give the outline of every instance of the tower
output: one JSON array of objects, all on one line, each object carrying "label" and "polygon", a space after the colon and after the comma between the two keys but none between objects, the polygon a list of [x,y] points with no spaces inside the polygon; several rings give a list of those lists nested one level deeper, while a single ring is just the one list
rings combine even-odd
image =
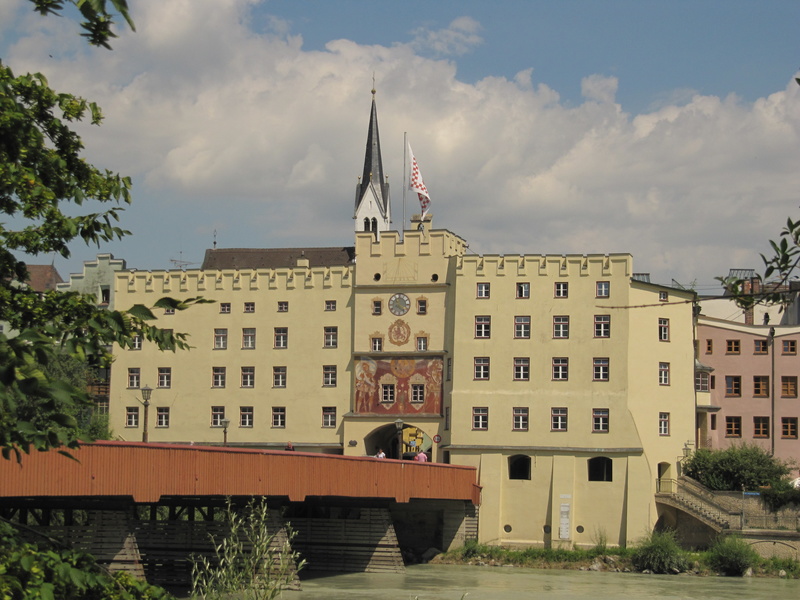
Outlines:
[{"label": "tower", "polygon": [[382,163],[375,97],[375,92],[373,88],[371,110],[364,162],[363,174],[356,187],[355,204],[355,232],[380,232],[390,230],[391,214],[389,185],[384,176]]}]

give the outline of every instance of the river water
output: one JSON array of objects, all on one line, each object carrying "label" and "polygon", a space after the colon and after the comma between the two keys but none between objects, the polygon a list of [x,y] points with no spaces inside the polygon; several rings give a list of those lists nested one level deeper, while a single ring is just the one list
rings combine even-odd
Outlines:
[{"label": "river water", "polygon": [[560,600],[635,600],[653,598],[661,600],[712,600],[743,599],[796,600],[800,597],[800,579],[700,577],[685,575],[670,576],[569,570],[546,570],[505,567],[452,566],[444,565],[417,565],[408,567],[406,574],[342,574],[309,578],[308,572],[302,580],[302,592],[283,592],[282,600],[421,600],[499,600],[518,600],[544,597]]}]

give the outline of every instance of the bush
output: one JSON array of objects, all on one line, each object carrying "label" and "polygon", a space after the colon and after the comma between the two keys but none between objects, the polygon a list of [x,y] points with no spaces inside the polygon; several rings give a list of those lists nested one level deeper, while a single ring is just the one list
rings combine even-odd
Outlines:
[{"label": "bush", "polygon": [[756,566],[761,562],[761,558],[756,551],[741,538],[734,536],[720,536],[715,542],[708,552],[708,563],[715,570],[728,576],[742,576],[748,569]]},{"label": "bush", "polygon": [[655,532],[648,536],[638,547],[634,549],[631,557],[634,568],[640,571],[648,570],[654,573],[667,574],[686,571],[690,565],[686,552],[679,547],[673,530],[664,532]]},{"label": "bush", "polygon": [[697,449],[684,464],[685,474],[713,490],[728,491],[752,490],[780,482],[790,471],[785,463],[771,455],[759,446],[743,444],[720,450]]}]

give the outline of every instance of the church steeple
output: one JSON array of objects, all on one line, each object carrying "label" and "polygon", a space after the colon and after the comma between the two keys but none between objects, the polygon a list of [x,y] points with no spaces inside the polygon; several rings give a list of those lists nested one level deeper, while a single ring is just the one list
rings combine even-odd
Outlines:
[{"label": "church steeple", "polygon": [[382,162],[375,96],[375,91],[373,88],[371,110],[367,140],[363,173],[357,185],[355,201],[355,232],[370,231],[380,232],[388,230],[391,222],[389,185],[384,176]]}]

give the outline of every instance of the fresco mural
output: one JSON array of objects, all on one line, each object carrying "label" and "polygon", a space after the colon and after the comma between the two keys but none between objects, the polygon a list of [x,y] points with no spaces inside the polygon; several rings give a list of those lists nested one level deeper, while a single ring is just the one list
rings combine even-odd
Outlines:
[{"label": "fresco mural", "polygon": [[355,393],[355,412],[363,414],[395,414],[399,415],[424,413],[429,414],[441,414],[443,360],[439,358],[427,358],[419,359],[402,357],[381,359],[376,360],[368,357],[361,357],[356,360]]}]

